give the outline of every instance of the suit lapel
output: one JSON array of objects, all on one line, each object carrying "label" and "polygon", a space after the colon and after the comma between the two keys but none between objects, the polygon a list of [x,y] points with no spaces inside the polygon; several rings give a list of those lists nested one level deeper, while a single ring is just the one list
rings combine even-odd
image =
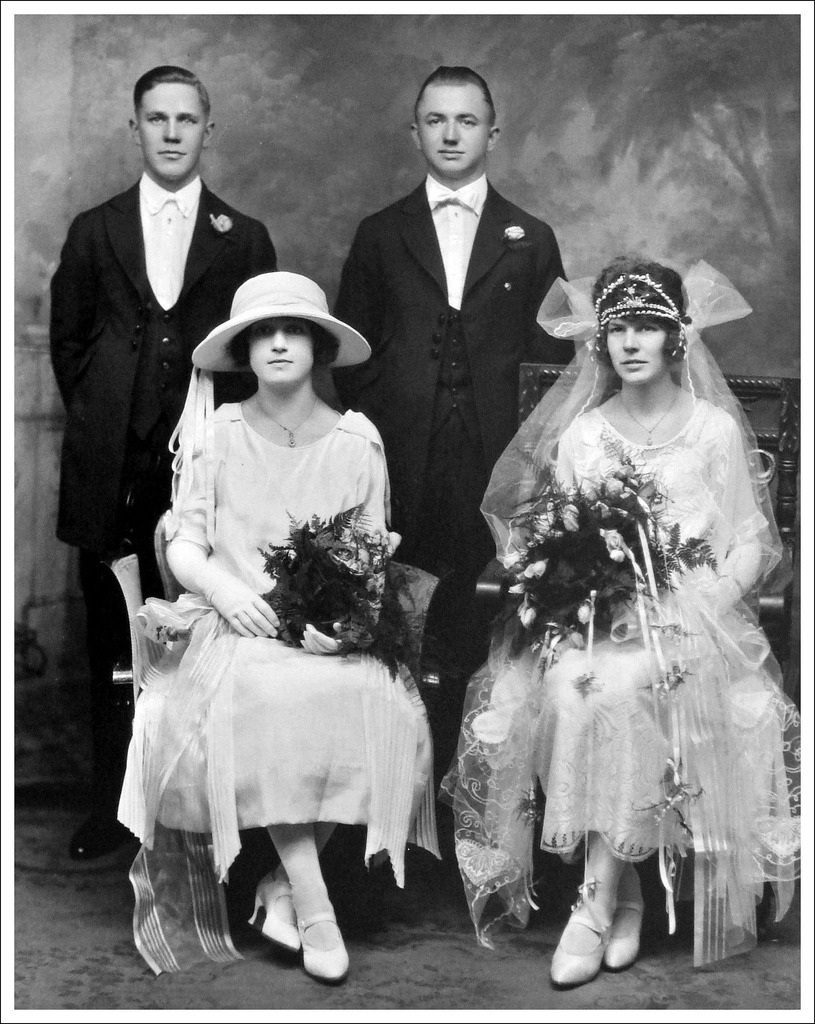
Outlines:
[{"label": "suit lapel", "polygon": [[504,235],[504,230],[512,223],[512,208],[490,185],[474,241],[464,285],[464,297],[483,276],[488,272],[507,251]]},{"label": "suit lapel", "polygon": [[139,195],[139,185],[137,184],[130,189],[109,201],[104,208],[104,213],[109,241],[117,260],[145,303],[149,301],[151,293],[147,277],[143,236],[140,214]]},{"label": "suit lapel", "polygon": [[401,233],[406,246],[420,265],[435,280],[445,297],[447,296],[447,285],[441,252],[428,201],[424,183],[402,202]]},{"label": "suit lapel", "polygon": [[178,302],[182,300],[205,272],[223,249],[233,244],[232,230],[222,233],[217,231],[211,223],[210,214],[217,217],[223,214],[228,216],[228,208],[203,184],[198,207],[196,221],[186,263],[182,288]]}]

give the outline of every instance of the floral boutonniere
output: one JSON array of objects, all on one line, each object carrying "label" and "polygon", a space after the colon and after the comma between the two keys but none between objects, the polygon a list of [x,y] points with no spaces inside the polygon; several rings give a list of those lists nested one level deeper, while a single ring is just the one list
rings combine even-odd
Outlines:
[{"label": "floral boutonniere", "polygon": [[216,217],[212,214],[209,215],[213,229],[220,234],[227,234],[233,227],[233,221],[229,216],[222,214]]},{"label": "floral boutonniere", "polygon": [[514,226],[508,226],[504,231],[504,240],[507,245],[516,245],[524,241],[526,234],[522,227],[512,225]]}]

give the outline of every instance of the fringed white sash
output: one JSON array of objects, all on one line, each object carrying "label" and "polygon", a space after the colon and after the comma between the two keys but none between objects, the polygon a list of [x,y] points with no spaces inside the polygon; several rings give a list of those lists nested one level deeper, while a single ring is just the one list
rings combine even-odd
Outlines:
[{"label": "fringed white sash", "polygon": [[135,892],[134,933],[137,947],[154,973],[177,972],[202,961],[229,962],[243,959],[234,947],[230,936],[223,889],[214,874],[206,838],[200,834],[165,829],[158,823],[155,832],[153,849],[142,847],[131,868],[130,879]]},{"label": "fringed white sash", "polygon": [[[440,858],[437,842],[432,767],[416,808],[414,791],[420,715],[425,718],[424,707],[412,676],[405,670],[392,686],[382,687],[382,674],[371,659],[365,658],[371,670],[371,683],[363,691],[363,710],[370,771],[371,794],[365,855],[366,862],[383,849],[388,852],[397,884],[404,888],[404,848],[411,834],[417,843]],[[414,712],[408,722],[405,712],[404,699],[406,691]]]},{"label": "fringed white sash", "polygon": [[[183,623],[191,637],[172,674],[157,677],[150,694],[151,701],[161,696],[161,706],[139,709],[138,703],[119,816],[149,849],[153,844],[162,797],[182,754],[202,731],[206,738],[207,760],[207,790],[211,821],[213,861],[219,879],[226,880],[228,869],[240,849],[235,796],[235,778],[231,708],[234,682],[232,672],[237,634],[215,610],[194,595],[184,595],[173,605],[153,598],[140,613],[146,633],[156,640],[169,627],[177,631]],[[162,695],[157,692],[162,685],[166,688]]]}]

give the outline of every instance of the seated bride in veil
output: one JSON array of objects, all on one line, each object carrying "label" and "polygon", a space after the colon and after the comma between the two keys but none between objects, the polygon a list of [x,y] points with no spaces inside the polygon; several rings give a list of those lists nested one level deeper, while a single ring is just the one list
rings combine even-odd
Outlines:
[{"label": "seated bride in veil", "polygon": [[674,899],[690,887],[695,906],[695,965],[706,964],[750,948],[756,941],[756,905],[767,881],[774,885],[779,918],[791,903],[800,844],[798,713],[781,691],[780,672],[754,614],[757,591],[783,558],[764,467],[752,431],[699,333],[702,328],[746,316],[751,310],[725,277],[701,263],[684,280],[666,265],[622,257],[603,270],[594,284],[557,282],[542,306],[540,321],[548,332],[586,342],[496,464],[482,508],[513,581],[506,609],[494,628],[490,658],[469,684],[457,756],[442,786],[455,811],[457,856],[478,937],[488,947],[500,920],[524,927],[534,904],[532,864],[535,827],[540,822],[540,848],[586,865],[578,899],[551,963],[553,984],[568,987],[589,982],[601,968],[623,970],[638,956],[643,906],[637,863],[656,855],[665,889],[670,930],[674,929]]}]

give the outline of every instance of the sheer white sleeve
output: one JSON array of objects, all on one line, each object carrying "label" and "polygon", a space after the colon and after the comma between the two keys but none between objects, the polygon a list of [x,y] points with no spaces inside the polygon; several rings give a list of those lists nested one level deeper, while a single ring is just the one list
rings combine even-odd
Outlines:
[{"label": "sheer white sleeve", "polygon": [[719,529],[727,532],[726,543],[719,548],[727,552],[719,567],[720,576],[731,578],[739,588],[742,596],[752,590],[767,569],[767,562],[774,557],[774,548],[768,522],[760,509],[754,489],[755,474],[751,475],[739,430],[732,418],[722,416],[726,425],[722,437],[722,457],[717,470],[721,497]]}]

